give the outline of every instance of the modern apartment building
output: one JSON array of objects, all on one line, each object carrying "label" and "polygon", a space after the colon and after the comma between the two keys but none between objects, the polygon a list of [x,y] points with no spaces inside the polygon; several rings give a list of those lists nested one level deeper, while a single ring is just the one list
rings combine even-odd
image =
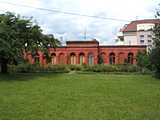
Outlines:
[{"label": "modern apartment building", "polygon": [[124,26],[117,35],[118,40],[117,38],[116,42],[117,46],[118,44],[125,45],[146,45],[148,49],[149,48],[153,46],[153,31],[152,31],[155,25],[156,24],[160,24],[160,19],[148,19],[144,20],[139,20],[133,21],[128,24],[124,25]]}]

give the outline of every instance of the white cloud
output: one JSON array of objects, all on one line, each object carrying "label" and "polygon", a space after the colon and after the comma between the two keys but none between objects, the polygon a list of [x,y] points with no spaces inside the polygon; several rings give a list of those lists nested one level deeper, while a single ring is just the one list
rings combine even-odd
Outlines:
[{"label": "white cloud", "polygon": [[[76,16],[71,15],[67,15],[59,13],[51,13],[46,11],[42,11],[30,8],[17,6],[6,4],[0,2],[0,10],[5,11],[9,11],[18,13],[22,15],[29,16],[33,16],[42,27],[44,31],[44,33],[50,33],[55,34],[58,38],[62,37],[62,35],[65,40],[78,40],[83,38],[85,29],[87,30],[87,37],[88,39],[95,38],[99,39],[101,44],[113,44],[116,33],[123,25],[127,23],[127,22],[114,21],[110,20],[103,20],[92,18]],[[135,20],[137,17],[138,19],[153,18],[154,16],[154,12],[155,8],[158,4],[159,0],[53,0],[8,0],[8,2],[17,4],[28,5],[34,7],[39,7],[51,9],[58,9],[62,11],[65,11],[78,13],[82,14],[99,16],[109,18],[113,18],[129,20]]]}]

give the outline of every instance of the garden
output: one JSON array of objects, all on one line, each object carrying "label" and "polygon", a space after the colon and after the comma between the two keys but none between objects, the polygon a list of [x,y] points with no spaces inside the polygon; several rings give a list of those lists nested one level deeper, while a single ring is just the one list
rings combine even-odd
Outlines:
[{"label": "garden", "polygon": [[160,102],[159,104],[160,96],[160,81],[150,75],[132,74],[134,73],[126,74],[122,74],[94,73],[95,74],[87,73],[82,73],[70,72],[68,73],[28,73],[4,74],[0,74],[0,119],[3,120],[107,120],[117,120],[115,119],[124,120],[158,120],[160,117]]}]

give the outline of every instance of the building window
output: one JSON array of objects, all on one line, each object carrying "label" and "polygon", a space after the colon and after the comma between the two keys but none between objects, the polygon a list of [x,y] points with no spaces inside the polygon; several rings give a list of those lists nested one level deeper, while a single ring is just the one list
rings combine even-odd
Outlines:
[{"label": "building window", "polygon": [[140,38],[144,38],[144,35],[140,35]]},{"label": "building window", "polygon": [[88,63],[89,65],[93,65],[94,63],[94,57],[92,53],[91,52],[88,56]]},{"label": "building window", "polygon": [[109,58],[109,63],[111,64],[115,64],[115,54],[114,53],[110,53]]},{"label": "building window", "polygon": [[153,41],[149,40],[148,39],[148,43],[151,43]]},{"label": "building window", "polygon": [[140,43],[144,43],[144,40],[140,40]]},{"label": "building window", "polygon": [[85,63],[84,58],[84,54],[82,53],[80,53],[79,58],[79,62],[81,65]]},{"label": "building window", "polygon": [[71,65],[72,64],[76,64],[76,55],[73,53],[71,53],[70,60]]},{"label": "building window", "polygon": [[129,53],[128,56],[128,62],[129,64],[133,64],[133,53]]},{"label": "building window", "polygon": [[38,53],[37,52],[34,58],[34,62],[35,64],[39,64],[40,62],[40,57]]},{"label": "building window", "polygon": [[144,41],[144,35],[140,35],[140,43],[142,43],[143,45]]},{"label": "building window", "polygon": [[152,38],[152,35],[149,35],[146,37],[151,38]]},{"label": "building window", "polygon": [[52,64],[56,64],[56,55],[57,54],[53,53],[51,55],[51,60]]}]

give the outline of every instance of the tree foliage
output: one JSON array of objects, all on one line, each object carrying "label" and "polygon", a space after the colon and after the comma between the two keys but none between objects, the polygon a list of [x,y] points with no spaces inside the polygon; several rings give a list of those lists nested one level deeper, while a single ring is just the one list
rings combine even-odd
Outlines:
[{"label": "tree foliage", "polygon": [[142,68],[147,68],[151,69],[151,65],[149,60],[149,56],[146,51],[139,51],[137,54],[136,58],[137,60],[137,64],[140,68],[141,66],[142,71],[144,69]]},{"label": "tree foliage", "polygon": [[23,53],[26,52],[30,51],[34,57],[35,53],[40,50],[41,51],[47,56],[49,56],[48,52],[48,48],[51,47],[55,47],[61,43],[56,39],[55,39],[53,35],[45,35],[42,33],[42,29],[38,25],[33,23],[32,20],[32,18],[27,18],[19,16],[21,15],[16,15],[12,13],[8,12],[4,14],[0,14],[0,58],[1,72],[7,72],[7,64],[18,64],[19,61],[22,60],[23,56]]},{"label": "tree foliage", "polygon": [[[160,22],[159,23],[156,24],[153,30],[154,36],[153,41],[154,39],[154,46],[152,50],[151,51],[150,56],[150,60],[153,67],[155,71],[156,75],[156,77],[159,77],[160,79]],[[160,7],[158,10],[157,8],[156,17],[158,20],[159,18],[159,22],[160,20]]]}]

